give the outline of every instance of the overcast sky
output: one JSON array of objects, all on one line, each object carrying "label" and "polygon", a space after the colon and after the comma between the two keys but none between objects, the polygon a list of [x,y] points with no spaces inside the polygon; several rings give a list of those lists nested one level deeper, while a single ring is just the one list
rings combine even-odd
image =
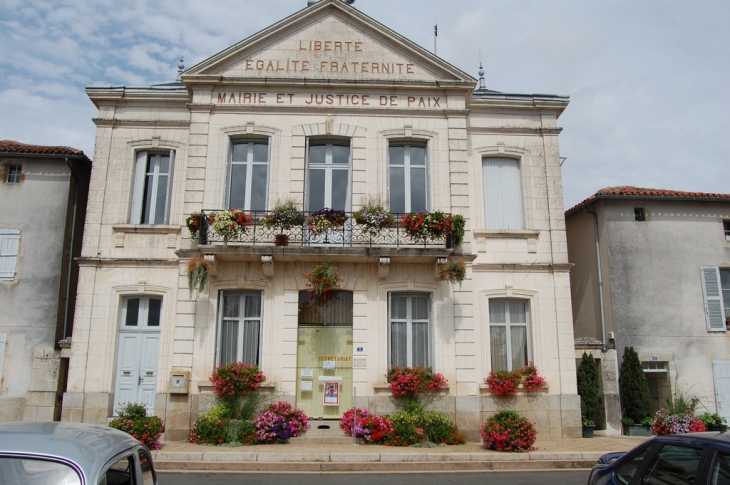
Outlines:
[{"label": "overcast sky", "polygon": [[[511,93],[540,93],[570,95],[570,104],[559,120],[561,156],[568,157],[562,168],[566,209],[604,187],[621,185],[691,191],[730,193],[730,155],[730,0],[634,0],[600,1],[572,0],[357,0],[354,7],[429,50],[434,50],[433,25],[438,21],[437,55],[476,78],[481,55],[488,89]],[[73,146],[93,157],[96,111],[83,90],[86,85],[145,85],[174,81],[179,57],[183,54],[188,68],[306,6],[305,0],[0,0],[0,138],[33,144]]]}]

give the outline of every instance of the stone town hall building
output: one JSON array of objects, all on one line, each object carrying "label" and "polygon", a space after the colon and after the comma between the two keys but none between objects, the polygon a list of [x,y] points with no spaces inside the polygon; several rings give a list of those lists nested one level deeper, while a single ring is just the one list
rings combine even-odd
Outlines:
[{"label": "stone town hall building", "polygon": [[[559,159],[557,120],[569,102],[565,96],[506,94],[477,86],[477,80],[340,0],[323,0],[298,12],[183,72],[178,82],[145,87],[93,86],[86,91],[98,110],[94,163],[80,268],[78,296],[67,391],[63,399],[63,420],[104,423],[124,401],[143,402],[167,423],[167,439],[183,439],[192,422],[213,400],[208,378],[216,365],[231,361],[255,362],[266,374],[271,391],[303,408],[311,418],[335,419],[353,404],[380,414],[394,410],[384,376],[390,365],[424,365],[444,374],[449,383],[447,394],[435,404],[450,414],[470,439],[478,439],[478,425],[499,407],[517,408],[535,423],[543,437],[578,436],[581,425],[576,387],[569,277]],[[327,207],[352,213],[373,197],[384,201],[394,214],[425,210],[464,215],[467,221],[464,242],[453,247],[447,239],[418,243],[394,226],[371,238],[353,219],[324,237],[301,227],[293,229],[288,247],[274,247],[273,234],[256,222],[244,236],[225,242],[209,231],[192,239],[184,221],[190,213],[240,209],[260,215],[289,198],[308,213]],[[532,360],[550,385],[543,392],[504,399],[490,395],[482,382],[490,370],[519,368]],[[323,309],[311,310],[303,276],[322,260],[333,261],[344,281],[336,301]],[[213,264],[203,292],[188,291],[186,263],[197,255]],[[466,278],[460,285],[437,278],[440,265],[458,260],[466,262]],[[338,405],[324,402],[325,383],[337,383]]]}]

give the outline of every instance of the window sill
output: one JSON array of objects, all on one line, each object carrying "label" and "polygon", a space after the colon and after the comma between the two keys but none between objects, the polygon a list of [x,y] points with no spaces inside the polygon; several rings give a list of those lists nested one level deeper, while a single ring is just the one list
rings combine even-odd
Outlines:
[{"label": "window sill", "polygon": [[[376,394],[391,394],[391,392],[390,388],[388,384],[377,384],[373,386],[375,395]],[[450,386],[447,384],[444,390],[444,394],[449,394],[450,390]]]},{"label": "window sill", "polygon": [[506,238],[517,239],[536,239],[539,235],[539,231],[529,230],[483,230],[474,229],[473,234],[475,239],[481,238],[490,239]]},{"label": "window sill", "polygon": [[179,234],[183,226],[175,225],[145,225],[123,224],[118,225],[113,225],[112,228],[115,233],[132,233],[155,234]]}]

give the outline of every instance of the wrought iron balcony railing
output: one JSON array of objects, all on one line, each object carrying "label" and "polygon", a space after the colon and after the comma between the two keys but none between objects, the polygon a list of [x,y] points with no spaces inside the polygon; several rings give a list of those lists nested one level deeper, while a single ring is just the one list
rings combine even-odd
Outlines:
[{"label": "wrought iron balcony railing", "polygon": [[[219,211],[206,210],[201,213],[198,235],[200,245],[216,245],[221,244],[247,246],[341,247],[345,248],[370,247],[389,247],[396,248],[405,247],[438,248],[452,248],[452,237],[450,231],[446,230],[441,234],[425,237],[408,230],[401,222],[404,214],[393,214],[394,224],[388,227],[375,228],[357,222],[351,213],[346,213],[348,219],[341,225],[336,225],[319,232],[315,231],[306,222],[290,229],[283,229],[279,227],[267,227],[264,223],[266,215],[270,213],[265,211],[247,214],[250,218],[245,225],[239,226],[225,237],[215,230],[209,216]],[[310,214],[305,213],[305,218]]]}]

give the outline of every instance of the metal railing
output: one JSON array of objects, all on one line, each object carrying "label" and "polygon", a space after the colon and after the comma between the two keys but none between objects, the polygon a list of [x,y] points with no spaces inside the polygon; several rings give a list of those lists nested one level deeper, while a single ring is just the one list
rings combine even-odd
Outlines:
[{"label": "metal railing", "polygon": [[[351,212],[346,213],[348,217],[343,225],[331,228],[319,233],[312,231],[307,223],[288,229],[282,229],[278,227],[266,227],[263,221],[269,211],[259,211],[251,214],[254,218],[243,230],[225,238],[214,230],[208,216],[219,211],[207,210],[201,213],[201,225],[198,232],[199,244],[204,245],[273,246],[280,245],[281,239],[286,239],[285,246],[304,247],[341,247],[346,248],[369,247],[389,247],[396,248],[405,247],[438,248],[452,248],[452,238],[450,234],[434,238],[413,237],[400,223],[403,214],[393,214],[395,222],[392,226],[375,229],[355,221]],[[305,217],[310,214],[304,213]]]}]

